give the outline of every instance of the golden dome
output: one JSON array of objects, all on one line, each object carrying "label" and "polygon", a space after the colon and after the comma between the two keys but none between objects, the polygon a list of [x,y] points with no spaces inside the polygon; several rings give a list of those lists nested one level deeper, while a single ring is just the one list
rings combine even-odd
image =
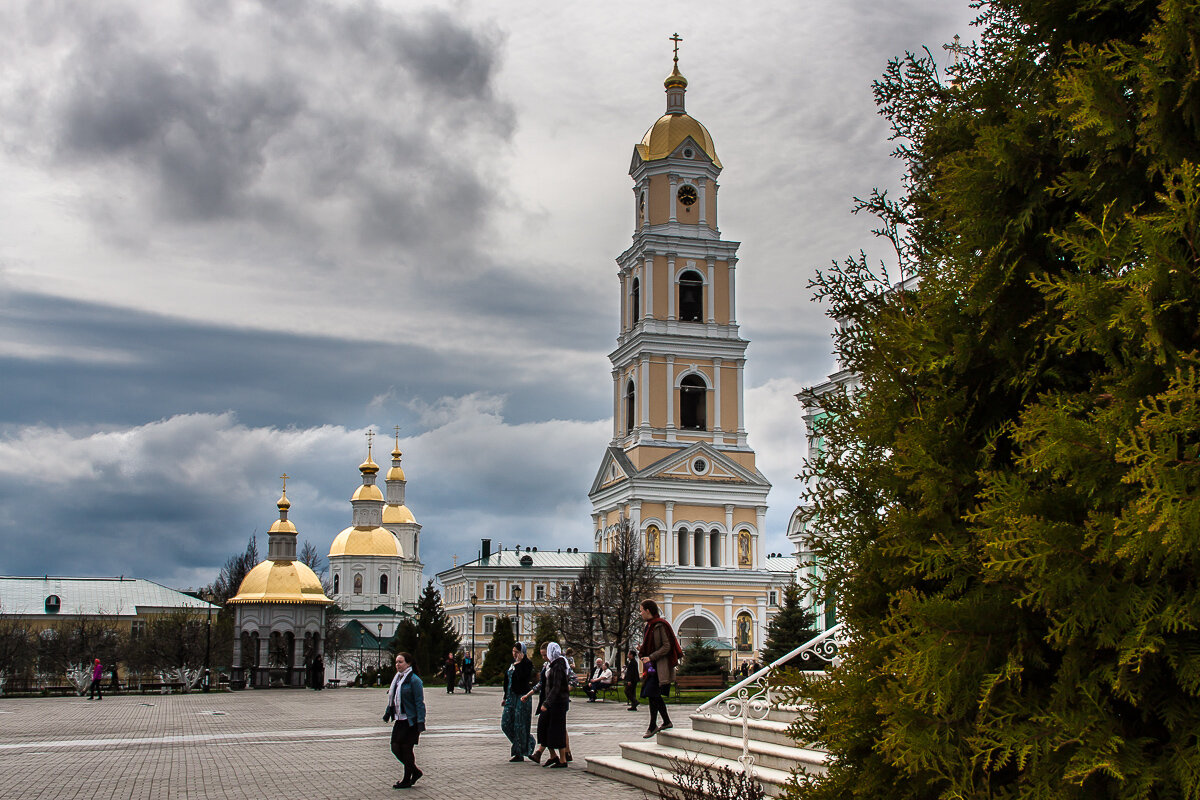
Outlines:
[{"label": "golden dome", "polygon": [[376,486],[372,484],[368,485],[364,484],[356,489],[351,499],[353,501],[364,500],[383,501],[384,497],[380,489]]},{"label": "golden dome", "polygon": [[300,561],[274,561],[268,560],[258,564],[244,578],[235,597],[230,599],[228,603],[276,603],[332,605],[332,600],[325,596],[319,579],[311,569]]},{"label": "golden dome", "polygon": [[360,472],[365,475],[370,474],[376,474],[379,470],[379,466],[373,460],[369,454],[368,459],[359,465]]},{"label": "golden dome", "polygon": [[416,519],[410,510],[406,505],[385,505],[383,512],[383,524],[395,524],[416,523]]},{"label": "golden dome", "polygon": [[639,155],[644,161],[652,161],[667,158],[690,136],[696,144],[713,162],[719,168],[723,167],[717,156],[714,143],[708,131],[699,121],[687,114],[665,114],[652,125],[636,148]]},{"label": "golden dome", "polygon": [[347,527],[336,537],[331,546],[328,556],[398,556],[402,555],[399,543],[394,535],[384,527]]},{"label": "golden dome", "polygon": [[677,61],[672,72],[664,81],[664,87],[669,89],[675,87],[686,88],[688,84],[687,80],[678,70]]},{"label": "golden dome", "polygon": [[402,481],[406,480],[402,467],[391,467],[386,476],[386,480],[391,481],[397,480]]},{"label": "golden dome", "polygon": [[391,453],[392,460],[398,460],[402,457],[402,453],[398,446],[398,440],[396,446]]},{"label": "golden dome", "polygon": [[292,521],[280,519],[275,521],[269,529],[269,533],[288,534],[295,535],[299,534],[296,528]]},{"label": "golden dome", "polygon": [[277,502],[277,508],[281,511],[285,511],[289,509],[291,505],[289,501],[286,496],[286,491],[284,491],[281,496]]}]

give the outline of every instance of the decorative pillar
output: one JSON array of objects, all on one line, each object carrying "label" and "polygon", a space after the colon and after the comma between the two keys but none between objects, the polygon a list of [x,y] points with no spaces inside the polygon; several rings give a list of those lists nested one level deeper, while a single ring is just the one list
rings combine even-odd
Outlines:
[{"label": "decorative pillar", "polygon": [[739,437],[738,445],[742,445],[745,435],[744,412],[744,375],[745,359],[737,359],[736,363],[737,367],[737,396],[739,400],[738,405],[738,424],[737,433]]},{"label": "decorative pillar", "polygon": [[707,261],[707,304],[707,324],[715,324],[715,297],[716,293],[715,288],[715,260],[710,257]]},{"label": "decorative pillar", "polygon": [[714,405],[714,422],[713,427],[715,443],[723,443],[721,420],[722,416],[722,400],[721,377],[723,359],[716,356],[713,361]]},{"label": "decorative pillar", "polygon": [[665,501],[665,524],[667,536],[666,539],[671,546],[661,551],[664,564],[675,565],[678,563],[675,541],[676,536],[673,526],[673,517],[674,501]]},{"label": "decorative pillar", "polygon": [[736,654],[736,632],[734,628],[733,607],[733,596],[729,595],[723,596],[724,610],[725,635],[734,643],[734,649]]},{"label": "decorative pillar", "polygon": [[650,417],[650,405],[648,388],[650,384],[649,375],[650,364],[648,354],[642,354],[640,364],[640,378],[637,383],[637,390],[640,397],[640,414],[639,427],[641,440],[649,439]]},{"label": "decorative pillar", "polygon": [[707,179],[703,177],[695,178],[699,192],[698,202],[699,208],[699,222],[702,226],[707,224],[707,210],[706,195]]},{"label": "decorative pillar", "polygon": [[667,416],[666,423],[666,437],[668,442],[674,442],[676,437],[674,394],[675,355],[669,353],[666,357],[666,412]]},{"label": "decorative pillar", "polygon": [[642,314],[643,319],[654,318],[653,291],[653,254],[648,253],[645,258],[643,269],[643,284],[641,293],[643,305]]},{"label": "decorative pillar", "polygon": [[725,513],[726,541],[726,565],[737,568],[736,551],[736,537],[733,530],[733,515],[734,507],[731,503],[724,506]]},{"label": "decorative pillar", "polygon": [[766,595],[760,595],[757,599],[757,610],[754,629],[755,631],[755,647],[761,659],[761,652],[765,645],[766,619]]},{"label": "decorative pillar", "polygon": [[730,258],[727,264],[729,290],[728,295],[728,325],[736,325],[735,281],[735,267],[737,260],[736,258]]},{"label": "decorative pillar", "polygon": [[676,306],[678,293],[677,288],[677,279],[675,265],[675,258],[674,254],[668,254],[667,257],[668,278],[667,282],[668,294],[668,314],[667,318],[669,322],[676,320]]},{"label": "decorative pillar", "polygon": [[620,371],[614,367],[612,371],[614,398],[613,436],[614,440],[620,436],[620,419],[623,408],[621,393],[621,379]]},{"label": "decorative pillar", "polygon": [[670,192],[669,203],[670,212],[669,223],[677,223],[677,211],[678,205],[676,195],[679,176],[675,174],[670,174],[669,177]]},{"label": "decorative pillar", "polygon": [[765,506],[758,506],[755,508],[756,514],[756,533],[752,538],[752,546],[755,550],[752,554],[752,562],[757,568],[761,569],[765,568],[765,555],[761,544],[765,521],[765,515],[767,510]]}]

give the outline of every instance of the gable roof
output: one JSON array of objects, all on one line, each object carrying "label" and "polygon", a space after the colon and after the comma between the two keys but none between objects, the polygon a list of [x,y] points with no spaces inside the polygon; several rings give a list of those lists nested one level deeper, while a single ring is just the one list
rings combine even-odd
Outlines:
[{"label": "gable roof", "polygon": [[0,577],[0,609],[6,614],[29,616],[47,615],[45,601],[51,594],[60,598],[60,610],[53,616],[98,615],[132,618],[148,610],[192,610],[196,611],[219,610],[218,606],[148,580],[122,577],[100,578],[46,576],[42,577]]}]

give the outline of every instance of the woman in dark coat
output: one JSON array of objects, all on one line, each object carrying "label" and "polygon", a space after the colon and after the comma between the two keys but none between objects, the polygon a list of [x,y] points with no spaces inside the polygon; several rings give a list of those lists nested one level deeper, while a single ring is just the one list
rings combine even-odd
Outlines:
[{"label": "woman in dark coat", "polygon": [[510,762],[519,762],[532,755],[535,743],[533,738],[530,734],[532,709],[531,701],[525,697],[530,688],[533,670],[533,664],[527,656],[525,644],[518,642],[513,647],[513,662],[509,667],[505,675],[504,687],[503,712],[501,723],[502,730],[510,741]]},{"label": "woman in dark coat", "polygon": [[[641,602],[641,615],[646,624],[643,642],[638,651],[644,668],[643,683],[641,693],[651,707],[650,724],[643,738],[652,738],[658,731],[673,728],[667,712],[664,698],[675,678],[676,667],[682,655],[676,636],[668,621],[661,617],[657,603],[648,599]],[[661,726],[656,725],[659,715],[662,720]]]},{"label": "woman in dark coat", "polygon": [[569,704],[569,669],[567,661],[557,643],[551,641],[547,648],[548,665],[545,670],[544,681],[544,691],[539,708],[539,739],[550,752],[550,757],[544,766],[554,768],[566,768],[568,759],[566,721]]},{"label": "woman in dark coat", "polygon": [[454,693],[454,688],[457,676],[457,665],[453,653],[448,653],[446,660],[443,665],[442,670],[442,675],[446,678],[447,693]]},{"label": "woman in dark coat", "polygon": [[413,659],[409,652],[398,653],[395,660],[396,673],[389,688],[388,701],[383,718],[385,723],[394,721],[391,737],[391,751],[404,766],[403,778],[394,784],[393,788],[401,789],[411,787],[424,773],[415,765],[414,748],[419,742],[419,734],[425,730],[425,707],[422,682],[412,669]]}]

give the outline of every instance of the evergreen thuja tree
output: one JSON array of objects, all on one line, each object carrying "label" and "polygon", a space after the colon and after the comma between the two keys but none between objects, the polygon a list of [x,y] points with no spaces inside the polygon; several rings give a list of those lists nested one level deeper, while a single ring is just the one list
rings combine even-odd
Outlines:
[{"label": "evergreen thuja tree", "polygon": [[[783,588],[782,605],[768,625],[762,658],[765,663],[771,663],[814,638],[818,633],[813,629],[814,617],[809,610],[801,606],[802,590],[795,582]],[[810,669],[820,669],[822,661],[810,659],[804,663],[793,663],[789,666]]]},{"label": "evergreen thuja tree", "polygon": [[512,650],[515,644],[515,639],[511,617],[504,615],[497,619],[494,631],[485,654],[483,663],[479,670],[479,683],[484,684],[491,684],[500,683],[505,672],[512,661]]},{"label": "evergreen thuja tree", "polygon": [[880,231],[895,243],[906,282],[900,287],[860,256],[820,274],[816,292],[842,324],[835,339],[843,365],[862,377],[854,396],[825,397],[827,460],[805,466],[815,529],[832,532],[815,545],[853,640],[831,678],[805,687],[816,713],[796,726],[799,738],[825,742],[833,755],[828,773],[795,789],[804,798],[1167,798],[1200,796],[1200,383],[1200,87],[1197,65],[1200,18],[1194,2],[990,0],[980,4],[979,38],[946,80],[927,55],[893,61],[875,91],[907,167],[903,196],[896,202],[879,193],[860,205],[881,217]]},{"label": "evergreen thuja tree", "polygon": [[684,648],[683,656],[677,670],[679,675],[725,675],[729,672],[721,662],[715,649],[705,644],[702,639],[696,638]]}]

